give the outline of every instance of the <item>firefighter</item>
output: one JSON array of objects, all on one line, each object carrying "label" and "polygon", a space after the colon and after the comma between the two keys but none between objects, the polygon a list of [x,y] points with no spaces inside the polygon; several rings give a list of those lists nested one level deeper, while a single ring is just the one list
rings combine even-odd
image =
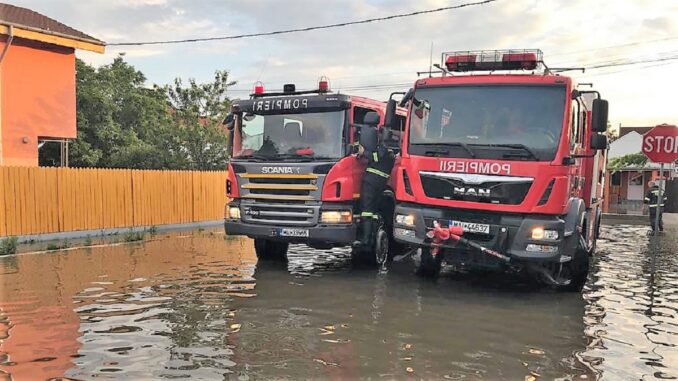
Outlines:
[{"label": "firefighter", "polygon": [[[664,204],[667,199],[666,195],[663,193],[661,202],[659,202],[659,187],[655,181],[648,182],[649,188],[645,196],[644,201],[645,204],[648,204],[650,221],[650,225],[653,233],[657,227],[661,233],[663,231],[663,220],[662,211]],[[655,226],[655,224],[657,213],[659,213],[659,219],[658,226]]]},{"label": "firefighter", "polygon": [[362,235],[360,240],[354,242],[354,246],[368,251],[373,248],[379,220],[379,205],[382,194],[386,187],[394,162],[394,154],[388,150],[384,142],[383,134],[376,128],[380,117],[374,112],[370,112],[365,115],[364,125],[361,130],[360,139],[357,156],[366,158],[368,162],[366,171],[362,178],[360,198]]}]

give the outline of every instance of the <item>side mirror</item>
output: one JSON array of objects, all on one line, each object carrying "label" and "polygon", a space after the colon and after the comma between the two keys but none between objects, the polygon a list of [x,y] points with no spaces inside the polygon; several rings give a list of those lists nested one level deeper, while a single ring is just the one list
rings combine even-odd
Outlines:
[{"label": "side mirror", "polygon": [[375,111],[371,111],[366,113],[363,119],[363,124],[370,126],[374,126],[376,127],[379,123],[380,119],[378,114]]},{"label": "side mirror", "polygon": [[400,107],[405,107],[409,101],[413,98],[414,94],[414,89],[412,88],[410,88],[403,97],[400,102]]},{"label": "side mirror", "polygon": [[608,140],[607,136],[599,134],[595,134],[591,136],[590,147],[591,149],[598,150],[602,150],[607,148],[608,144]]},{"label": "side mirror", "polygon": [[592,130],[595,132],[604,132],[607,130],[608,118],[608,101],[600,99],[594,99],[592,106]]},{"label": "side mirror", "polygon": [[235,117],[233,113],[229,113],[225,118],[223,122],[223,124],[226,128],[228,131],[232,131],[234,129],[235,123]]},{"label": "side mirror", "polygon": [[388,128],[392,128],[393,122],[395,120],[396,112],[396,101],[393,99],[389,99],[385,112],[383,125]]}]

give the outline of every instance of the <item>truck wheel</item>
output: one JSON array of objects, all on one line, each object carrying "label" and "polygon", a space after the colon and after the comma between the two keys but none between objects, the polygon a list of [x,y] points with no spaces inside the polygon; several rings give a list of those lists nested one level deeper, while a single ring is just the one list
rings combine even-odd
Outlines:
[{"label": "truck wheel", "polygon": [[282,242],[274,241],[263,239],[255,239],[254,244],[256,255],[259,260],[273,260],[285,262],[287,261],[287,253],[289,245],[287,242]]},{"label": "truck wheel", "polygon": [[441,270],[442,260],[442,253],[440,253],[435,257],[432,256],[430,247],[423,247],[418,250],[420,253],[420,260],[417,267],[416,273],[420,276],[428,278],[434,278],[438,276]]},{"label": "truck wheel", "polygon": [[381,266],[389,260],[389,249],[390,245],[389,236],[384,224],[379,224],[374,239],[374,247],[366,247],[362,246],[353,248],[351,253],[352,261],[354,265]]},{"label": "truck wheel", "polygon": [[384,225],[381,225],[378,230],[376,236],[374,254],[375,264],[380,267],[388,261],[389,257],[390,240],[388,233],[384,229]]},{"label": "truck wheel", "polygon": [[556,287],[561,291],[570,292],[580,292],[587,281],[589,270],[590,261],[589,258],[589,254],[583,245],[582,239],[579,239],[579,243],[573,257],[570,261],[563,264],[561,275],[565,279],[569,279],[570,283],[568,285]]}]

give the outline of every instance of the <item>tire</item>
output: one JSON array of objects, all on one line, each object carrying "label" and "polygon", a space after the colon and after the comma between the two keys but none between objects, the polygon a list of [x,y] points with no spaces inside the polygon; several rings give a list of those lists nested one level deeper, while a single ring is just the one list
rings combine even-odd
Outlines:
[{"label": "tire", "polygon": [[388,232],[384,229],[384,225],[380,225],[376,235],[374,253],[374,261],[376,265],[381,267],[390,259],[392,259],[390,255],[390,240]]},{"label": "tire", "polygon": [[388,232],[385,229],[385,225],[380,223],[374,238],[374,247],[354,247],[351,252],[352,262],[355,265],[369,266],[370,267],[381,266],[390,259],[391,259],[389,250],[390,246],[390,241]]},{"label": "tire", "polygon": [[427,278],[436,278],[439,274],[441,270],[442,260],[442,251],[435,257],[432,256],[430,247],[423,247],[418,250],[420,253],[420,260],[417,267],[416,273],[420,276]]},{"label": "tire", "polygon": [[556,288],[560,291],[569,292],[581,292],[587,280],[590,266],[590,256],[585,247],[582,246],[582,240],[578,238],[579,240],[576,250],[573,256],[572,260],[563,264],[562,270],[562,274],[565,278],[570,280],[570,284],[563,286],[559,286]]},{"label": "tire", "polygon": [[254,246],[256,254],[258,260],[269,261],[276,261],[287,262],[287,253],[289,245],[287,242],[282,242],[274,241],[263,239],[254,239]]}]

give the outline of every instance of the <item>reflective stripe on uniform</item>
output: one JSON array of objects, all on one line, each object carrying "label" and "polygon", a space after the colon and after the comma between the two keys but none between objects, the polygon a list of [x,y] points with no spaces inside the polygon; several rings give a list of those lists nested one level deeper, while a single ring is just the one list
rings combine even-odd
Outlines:
[{"label": "reflective stripe on uniform", "polygon": [[366,170],[366,171],[377,175],[388,179],[390,176],[390,175],[386,173],[381,171],[374,168],[368,167]]},{"label": "reflective stripe on uniform", "polygon": [[361,215],[361,217],[377,219],[378,217],[379,216],[371,212],[362,212]]},{"label": "reflective stripe on uniform", "polygon": [[373,152],[373,160],[376,162],[380,161],[379,160],[377,152]]}]

